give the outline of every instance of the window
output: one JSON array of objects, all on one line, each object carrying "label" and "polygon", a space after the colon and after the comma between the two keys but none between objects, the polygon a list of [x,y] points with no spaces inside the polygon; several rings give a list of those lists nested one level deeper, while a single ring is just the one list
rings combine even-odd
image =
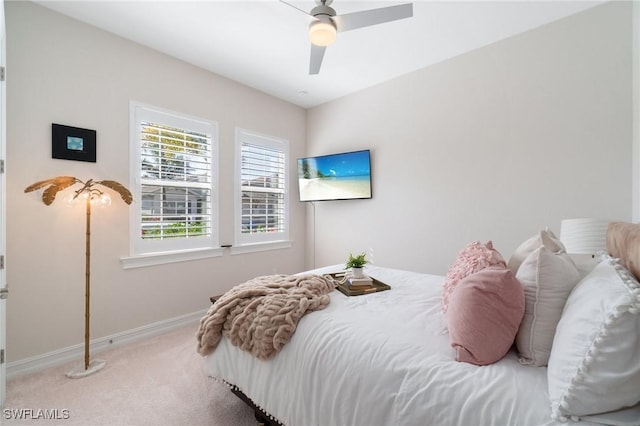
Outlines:
[{"label": "window", "polygon": [[215,188],[217,177],[217,125],[213,122],[132,102],[131,111],[131,142],[132,192],[136,201],[131,208],[131,246],[133,255],[141,255],[172,252],[183,250],[214,248],[218,246],[217,208]]},{"label": "window", "polygon": [[241,245],[288,240],[288,211],[289,207],[288,194],[287,164],[288,158],[288,141],[267,136],[260,135],[241,129],[236,129],[236,207],[235,246]]}]

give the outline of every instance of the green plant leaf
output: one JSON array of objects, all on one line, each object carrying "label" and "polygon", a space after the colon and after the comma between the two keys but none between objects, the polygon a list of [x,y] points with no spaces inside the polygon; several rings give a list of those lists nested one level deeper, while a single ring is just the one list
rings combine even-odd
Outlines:
[{"label": "green plant leaf", "polygon": [[366,259],[366,255],[364,252],[354,257],[350,252],[349,258],[345,266],[346,269],[357,267],[362,267],[368,262]]}]

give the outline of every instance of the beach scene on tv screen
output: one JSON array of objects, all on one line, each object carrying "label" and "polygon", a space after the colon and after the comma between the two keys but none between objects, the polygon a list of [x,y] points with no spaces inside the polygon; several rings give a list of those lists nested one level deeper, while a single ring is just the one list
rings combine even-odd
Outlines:
[{"label": "beach scene on tv screen", "polygon": [[298,168],[300,200],[303,201],[342,199],[371,198],[371,188],[369,151],[359,151],[355,152],[302,159],[298,159]]}]

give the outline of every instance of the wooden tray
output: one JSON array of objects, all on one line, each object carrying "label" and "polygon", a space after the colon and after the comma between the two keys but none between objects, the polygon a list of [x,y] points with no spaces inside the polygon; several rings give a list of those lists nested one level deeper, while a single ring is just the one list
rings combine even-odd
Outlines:
[{"label": "wooden tray", "polygon": [[374,293],[391,289],[390,286],[380,281],[375,278],[370,276],[373,281],[373,285],[371,288],[361,289],[352,289],[345,283],[340,283],[340,281],[344,279],[344,273],[334,273],[329,275],[335,279],[337,283],[337,289],[341,292],[347,296],[356,296],[365,294]]}]

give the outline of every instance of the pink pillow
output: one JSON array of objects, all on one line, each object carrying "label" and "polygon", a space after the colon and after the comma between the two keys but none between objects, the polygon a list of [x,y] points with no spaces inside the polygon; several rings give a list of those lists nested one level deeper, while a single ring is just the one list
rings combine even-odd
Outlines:
[{"label": "pink pillow", "polygon": [[447,312],[450,296],[453,290],[460,280],[489,266],[496,265],[506,266],[506,262],[499,252],[494,249],[491,240],[484,244],[478,241],[474,241],[465,246],[459,253],[455,262],[449,267],[444,284],[442,298],[442,307],[444,312]]},{"label": "pink pillow", "polygon": [[455,288],[450,297],[447,318],[451,346],[456,350],[456,360],[477,365],[487,365],[498,361],[503,358],[512,346],[525,310],[525,299],[523,287],[510,269],[505,266],[491,266],[462,279]]}]

